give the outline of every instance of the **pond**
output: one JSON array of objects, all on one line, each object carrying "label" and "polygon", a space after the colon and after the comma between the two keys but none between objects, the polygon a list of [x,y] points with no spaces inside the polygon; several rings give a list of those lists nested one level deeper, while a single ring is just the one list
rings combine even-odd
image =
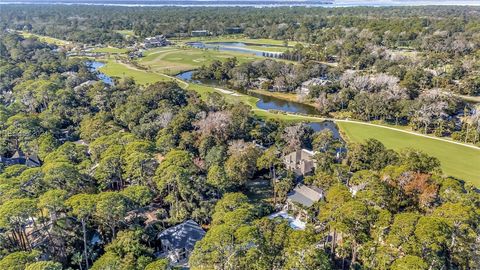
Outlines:
[{"label": "pond", "polygon": [[[248,92],[247,94],[257,97],[259,99],[256,104],[258,108],[266,110],[273,110],[293,113],[297,113],[313,115],[318,115],[318,111],[312,106],[293,101],[289,101],[270,96],[263,95],[258,93]],[[341,137],[337,127],[335,123],[330,121],[325,121],[321,122],[317,122],[309,123],[309,125],[314,131],[318,132],[327,129],[331,130],[335,139],[341,139]],[[192,81],[193,70],[177,74],[176,77],[182,80],[187,81]],[[215,82],[207,81],[196,81],[195,82],[204,84],[212,86],[218,86]]]},{"label": "pond", "polygon": [[249,95],[257,97],[260,100],[256,104],[258,108],[266,110],[274,110],[288,112],[293,113],[308,114],[313,115],[318,114],[318,111],[312,106],[298,102],[290,101],[274,97],[252,92],[248,92]]},{"label": "pond", "polygon": [[92,72],[96,73],[98,79],[102,80],[105,83],[110,85],[114,85],[113,79],[105,74],[99,71],[99,69],[105,65],[104,63],[95,61],[88,61],[87,64],[87,68]]},{"label": "pond", "polygon": [[333,135],[333,138],[339,140],[343,140],[338,129],[338,128],[334,122],[330,121],[324,121],[322,122],[313,122],[308,124],[313,130],[317,132],[325,130],[327,130],[327,129],[331,131]]},{"label": "pond", "polygon": [[176,75],[177,78],[182,80],[190,82],[191,80],[192,82],[192,77],[194,72],[196,71],[193,70],[188,71],[182,72]]},{"label": "pond", "polygon": [[[319,112],[312,106],[297,102],[284,100],[274,97],[252,92],[244,93],[256,97],[260,100],[256,104],[258,108],[266,110],[275,110],[294,113],[309,114],[315,115]],[[192,80],[192,76],[195,71],[191,70],[192,71],[187,71],[177,74],[176,77],[182,80],[186,81],[195,82],[217,87],[220,86],[225,86],[219,84],[215,81],[208,80],[204,80],[196,81]]]},{"label": "pond", "polygon": [[[230,51],[244,53],[253,54],[257,56],[262,56],[277,57],[283,53],[279,52],[263,51],[261,50],[248,48],[249,45],[255,45],[241,42],[189,42],[186,44],[195,48],[206,49],[213,49],[221,51]],[[279,46],[267,45],[256,45],[254,46],[271,47],[269,48],[275,47]]]}]

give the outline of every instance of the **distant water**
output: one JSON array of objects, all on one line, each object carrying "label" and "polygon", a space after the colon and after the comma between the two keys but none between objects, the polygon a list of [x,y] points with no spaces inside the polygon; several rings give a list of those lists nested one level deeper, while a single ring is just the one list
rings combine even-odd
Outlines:
[{"label": "distant water", "polygon": [[101,80],[105,83],[110,85],[114,85],[114,83],[113,79],[105,74],[100,72],[99,69],[105,65],[104,63],[95,61],[88,61],[87,64],[88,69],[92,72],[94,72],[97,74],[97,78]]},{"label": "distant water", "polygon": [[224,7],[233,6],[266,7],[296,6],[313,7],[343,7],[366,6],[372,6],[376,7],[383,6],[412,6],[435,5],[465,5],[480,6],[480,0],[460,0],[456,1],[452,0],[366,0],[221,0],[217,1],[213,0],[19,0],[15,1],[2,1],[0,4],[45,4],[68,5],[91,5],[135,7],[144,6],[182,6],[186,7],[197,6],[211,6]]},{"label": "distant water", "polygon": [[[195,48],[206,49],[212,49],[222,51],[230,51],[251,54],[258,56],[263,56],[266,54],[274,55],[278,56],[282,54],[282,52],[273,52],[257,50],[253,50],[248,48],[246,43],[240,42],[210,42],[206,43],[202,42],[190,42],[186,44]],[[262,45],[265,47],[275,47],[277,46]]]}]

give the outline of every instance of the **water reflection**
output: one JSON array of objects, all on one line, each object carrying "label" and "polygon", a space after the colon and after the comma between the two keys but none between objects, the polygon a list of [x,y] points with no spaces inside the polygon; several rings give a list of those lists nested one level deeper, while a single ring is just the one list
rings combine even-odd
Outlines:
[{"label": "water reflection", "polygon": [[[318,111],[312,106],[304,104],[297,102],[289,101],[273,97],[251,92],[248,92],[249,95],[257,97],[259,100],[256,104],[258,108],[266,110],[275,110],[285,112],[307,114],[314,115],[318,115]],[[331,130],[335,139],[341,139],[341,137],[337,127],[335,123],[330,121],[325,121],[323,122],[317,122],[309,123],[309,125],[314,131],[318,132],[326,129]],[[176,77],[185,81],[193,81],[192,78],[194,71],[188,71],[177,74]],[[197,82],[213,86],[218,86],[218,84],[214,84],[214,82],[206,81],[197,81]]]},{"label": "water reflection", "polygon": [[[197,48],[204,49],[213,49],[221,51],[230,51],[244,53],[253,54],[257,56],[262,56],[277,57],[283,53],[279,52],[264,51],[255,49],[248,48],[249,44],[241,42],[205,42],[207,43],[201,42],[188,42],[187,45]],[[254,46],[269,47],[277,47],[279,46],[261,45],[256,45]]]},{"label": "water reflection", "polygon": [[335,139],[342,140],[340,133],[337,126],[334,122],[330,121],[325,121],[321,122],[315,122],[307,124],[313,129],[313,130],[317,132],[325,130],[329,130],[332,132],[334,140]]},{"label": "water reflection", "polygon": [[105,83],[110,85],[114,85],[114,82],[112,78],[103,73],[98,70],[105,65],[104,63],[95,61],[88,61],[87,63],[87,67],[91,72],[95,72],[97,76],[97,78],[101,80]]}]

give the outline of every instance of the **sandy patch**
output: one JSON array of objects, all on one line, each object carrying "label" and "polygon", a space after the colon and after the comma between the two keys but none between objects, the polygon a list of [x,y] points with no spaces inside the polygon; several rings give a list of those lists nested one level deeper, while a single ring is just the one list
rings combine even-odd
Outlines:
[{"label": "sandy patch", "polygon": [[229,95],[234,94],[234,92],[227,90],[219,88],[213,88],[216,90],[221,92],[225,94],[231,94]]}]

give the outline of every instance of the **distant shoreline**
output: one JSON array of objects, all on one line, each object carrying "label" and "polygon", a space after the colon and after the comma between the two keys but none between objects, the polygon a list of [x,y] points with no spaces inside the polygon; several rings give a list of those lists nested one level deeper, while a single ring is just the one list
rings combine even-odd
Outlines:
[{"label": "distant shoreline", "polygon": [[414,6],[480,6],[480,1],[469,0],[461,1],[434,1],[430,0],[424,1],[416,1],[408,0],[404,1],[398,0],[376,0],[371,1],[367,0],[361,1],[323,1],[301,0],[265,0],[261,1],[245,0],[233,1],[229,0],[221,1],[205,0],[207,1],[189,0],[179,0],[175,1],[157,0],[113,0],[97,1],[87,0],[80,2],[74,0],[30,1],[16,1],[0,2],[0,5],[62,5],[71,6],[75,5],[96,6],[140,7],[253,7],[264,8],[287,7],[325,7],[329,8],[344,7],[391,7]]}]

